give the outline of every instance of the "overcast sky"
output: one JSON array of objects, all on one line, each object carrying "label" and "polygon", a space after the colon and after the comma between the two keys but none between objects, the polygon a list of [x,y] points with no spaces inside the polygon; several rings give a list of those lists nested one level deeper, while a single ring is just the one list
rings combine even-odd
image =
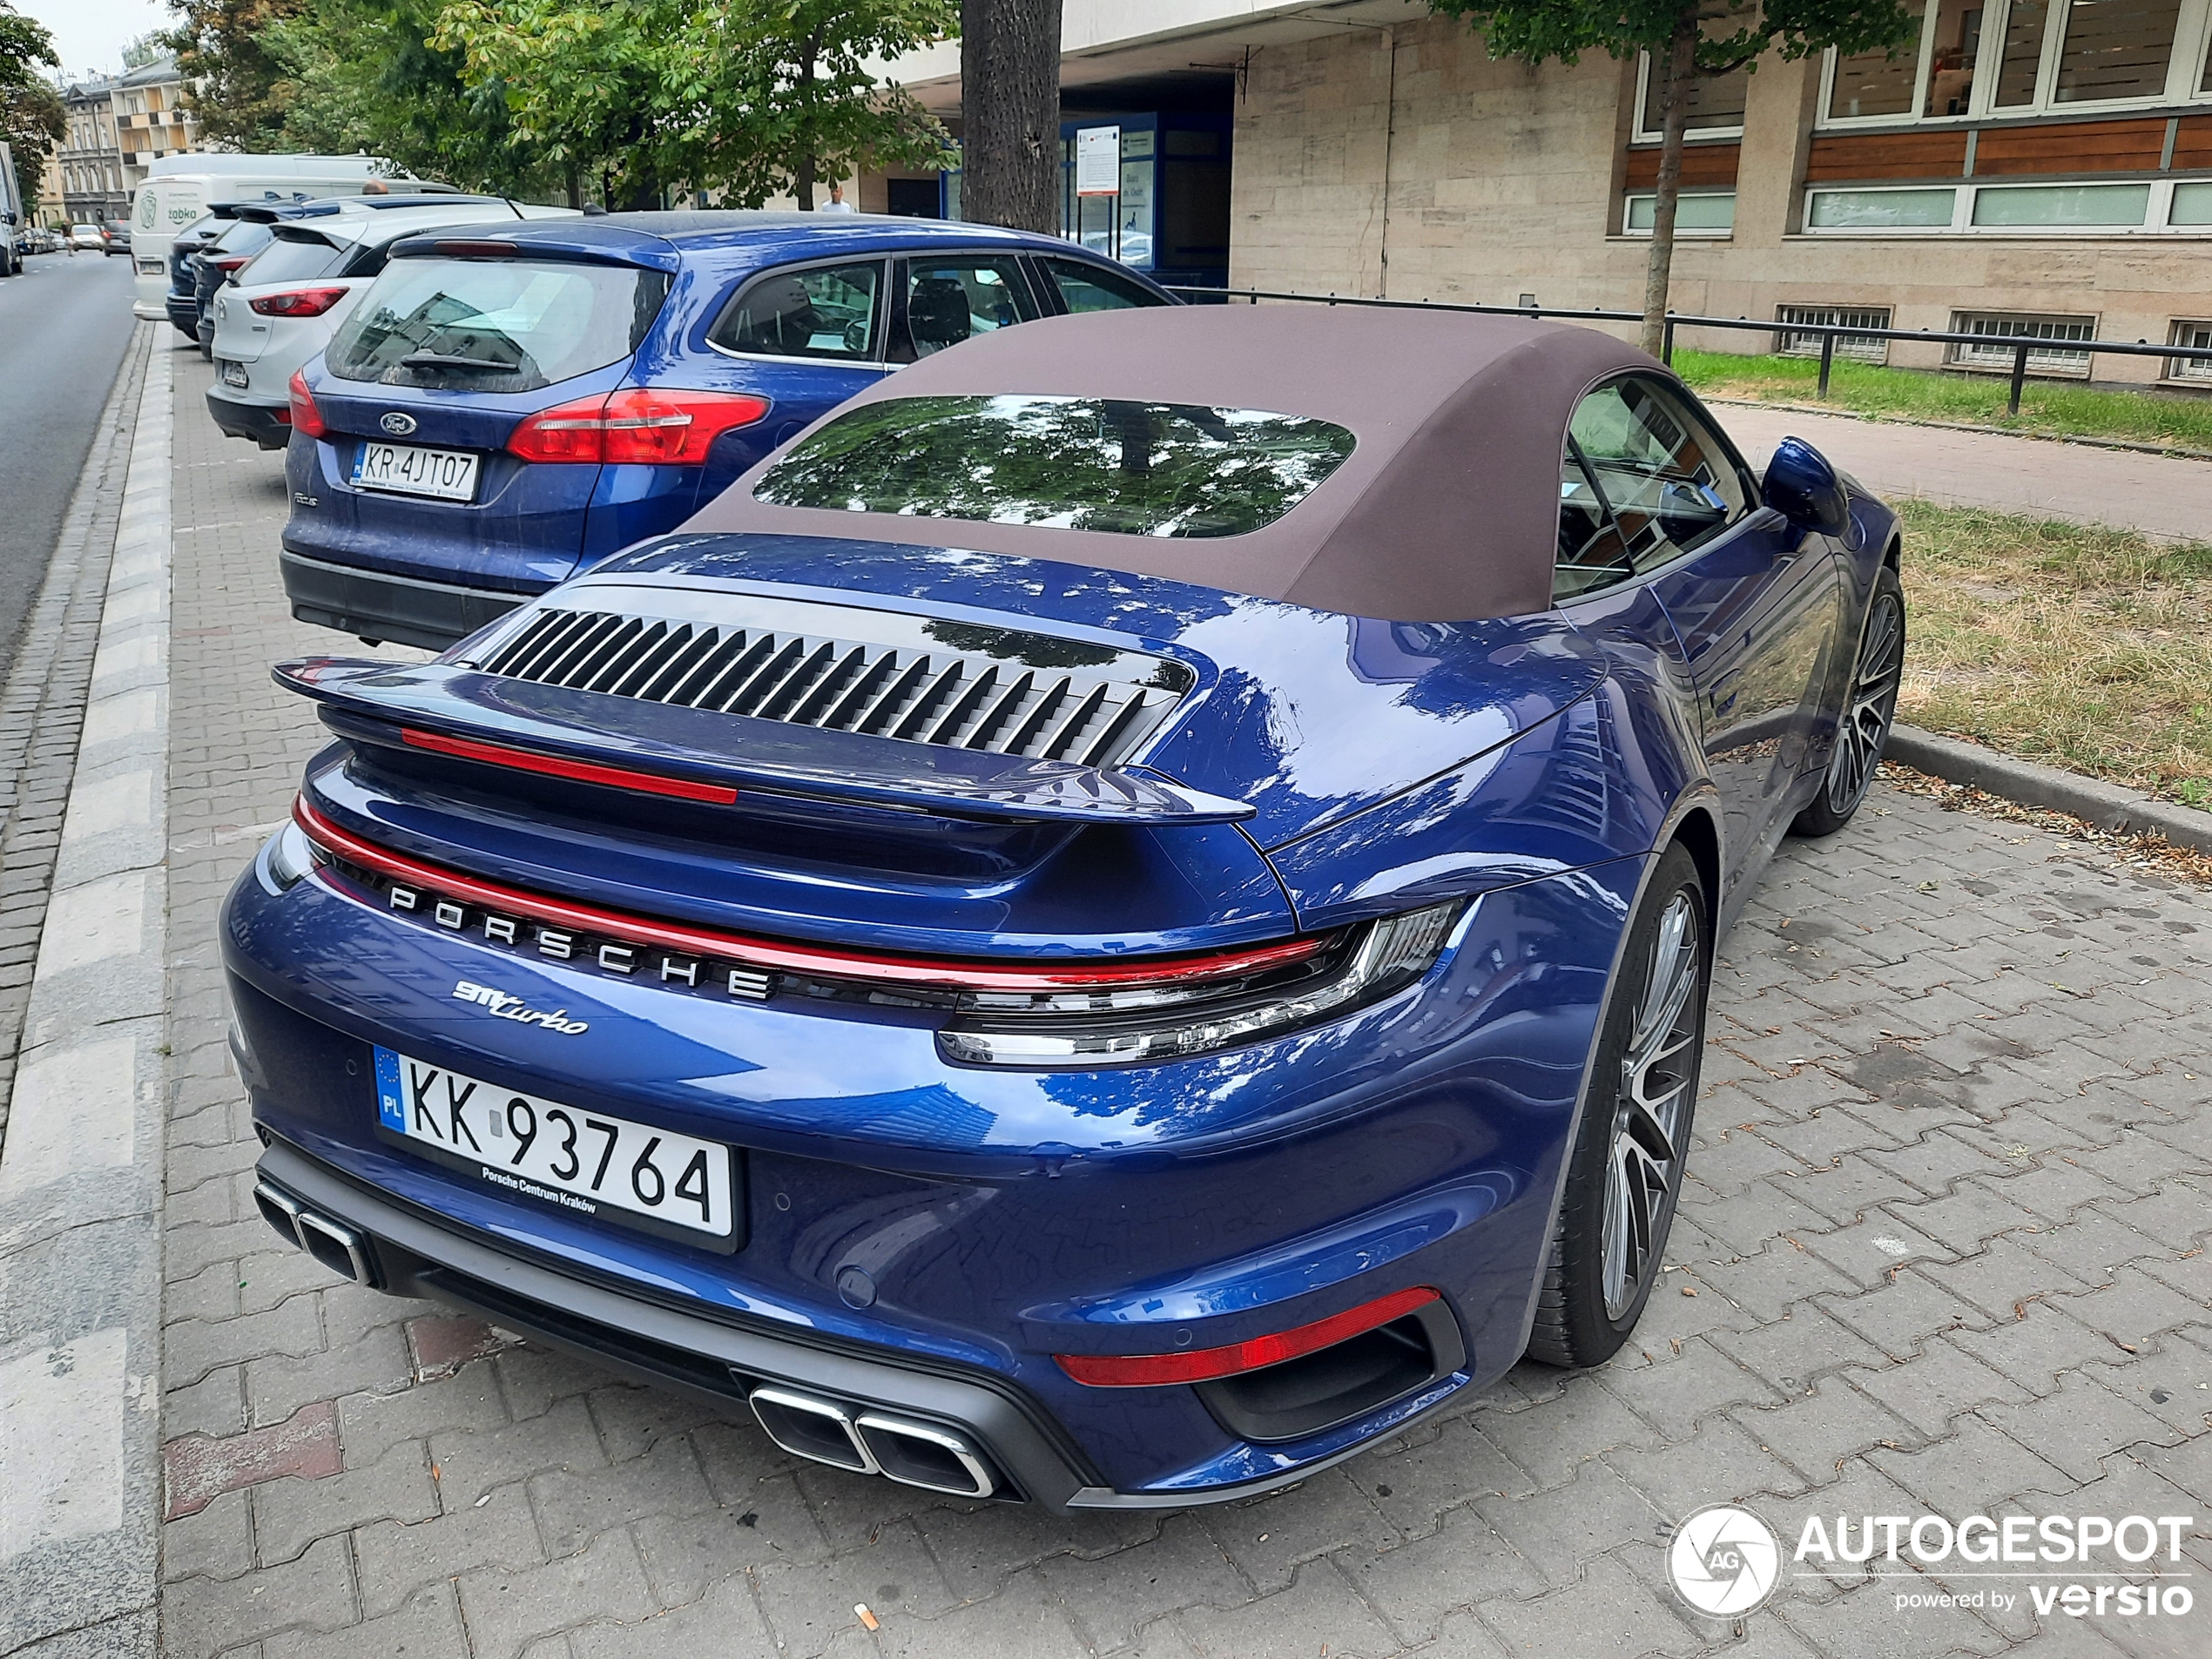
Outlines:
[{"label": "overcast sky", "polygon": [[93,71],[111,73],[120,71],[122,49],[129,41],[152,30],[172,26],[175,17],[160,0],[11,0],[17,10],[44,24],[52,34],[65,71],[73,76]]}]

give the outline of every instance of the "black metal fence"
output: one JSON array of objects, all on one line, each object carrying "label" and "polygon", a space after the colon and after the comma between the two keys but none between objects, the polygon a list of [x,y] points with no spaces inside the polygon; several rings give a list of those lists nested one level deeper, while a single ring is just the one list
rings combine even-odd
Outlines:
[{"label": "black metal fence", "polygon": [[[1963,332],[1871,327],[1860,324],[1824,323],[1712,317],[1669,312],[1665,323],[1662,359],[1671,364],[1677,327],[1716,328],[1793,337],[1821,336],[1817,395],[1827,398],[1838,339],[1892,341],[2012,349],[2007,411],[2017,415],[2031,357],[2040,352],[2061,351],[2073,355],[2111,355],[2198,361],[2212,366],[2212,347],[2093,340],[2063,340]],[[1642,313],[1617,310],[1404,300],[1248,289],[1171,287],[1169,291],[1190,299],[1221,303],[1243,300],[1256,304],[1262,300],[1387,308],[1432,309],[1485,314],[1642,324]]]}]

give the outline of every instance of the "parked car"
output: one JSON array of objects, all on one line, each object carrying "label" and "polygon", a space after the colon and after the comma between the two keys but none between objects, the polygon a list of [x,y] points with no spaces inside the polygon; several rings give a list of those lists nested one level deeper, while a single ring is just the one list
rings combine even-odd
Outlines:
[{"label": "parked car", "polygon": [[104,253],[108,256],[118,253],[127,256],[132,254],[132,241],[129,220],[118,219],[104,221],[101,227],[104,239]]},{"label": "parked car", "polygon": [[522,206],[496,196],[383,196],[348,198],[284,212],[246,209],[246,215],[267,214],[272,238],[212,298],[212,348],[219,381],[206,394],[207,408],[226,435],[253,440],[267,449],[284,448],[291,433],[288,384],[293,373],[318,354],[385,265],[390,246],[405,236],[479,225],[510,225],[525,219],[580,217],[571,209]]},{"label": "parked car", "polygon": [[374,287],[296,382],[282,570],[294,617],[366,637],[442,648],[584,565],[679,523],[772,447],[895,368],[969,336],[1064,310],[1174,303],[1148,280],[1058,240],[955,222],[722,212],[619,215],[397,243]]},{"label": "parked car", "polygon": [[197,340],[198,308],[198,271],[192,261],[193,256],[221,233],[233,221],[208,213],[179,230],[167,244],[166,261],[169,272],[169,287],[163,297],[164,314],[173,327],[191,339]]},{"label": "parked car", "polygon": [[271,242],[275,219],[298,213],[306,204],[293,204],[251,218],[238,216],[234,211],[215,236],[188,256],[185,263],[192,279],[192,333],[204,359],[212,360],[214,323],[211,309],[216,294],[237,272]]},{"label": "parked car", "polygon": [[67,242],[71,250],[104,252],[105,244],[101,228],[98,224],[83,223],[71,226],[67,234]]},{"label": "parked car", "polygon": [[219,206],[300,202],[339,195],[355,195],[372,186],[432,192],[450,187],[399,175],[390,162],[369,156],[261,155],[195,152],[158,158],[147,164],[148,177],[134,189],[131,218],[134,232],[135,315],[152,321],[174,314],[161,284],[166,275],[174,292],[170,238],[180,228],[195,223]]},{"label": "parked car", "polygon": [[1590,1366],[1626,1341],[1659,1278],[1691,1143],[1713,951],[1785,833],[1831,833],[1859,806],[1891,727],[1905,642],[1897,518],[1797,440],[1783,442],[1761,482],[1683,383],[1642,353],[1597,332],[1518,319],[1295,307],[1186,307],[1056,319],[974,341],[863,390],[682,526],[570,580],[426,664],[312,658],[278,669],[331,730],[285,829],[233,889],[222,929],[239,1063],[264,1144],[254,1194],[276,1230],[356,1282],[446,1301],[656,1381],[736,1401],[791,1454],[945,1493],[1078,1510],[1181,1507],[1267,1492],[1468,1401],[1522,1359]]}]

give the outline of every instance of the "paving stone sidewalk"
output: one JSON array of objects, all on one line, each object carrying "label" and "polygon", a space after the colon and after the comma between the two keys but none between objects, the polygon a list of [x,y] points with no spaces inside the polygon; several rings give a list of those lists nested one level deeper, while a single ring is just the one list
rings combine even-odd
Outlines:
[{"label": "paving stone sidewalk", "polygon": [[[1959,814],[1885,787],[1831,844],[1790,846],[1723,953],[1691,1181],[1667,1275],[1629,1352],[1587,1375],[1523,1366],[1476,1404],[1275,1497],[1211,1511],[1059,1520],[1020,1507],[968,1507],[787,1459],[743,1419],[629,1385],[464,1320],[354,1289],[277,1244],[247,1197],[256,1143],[225,1058],[215,906],[289,801],[316,726],[266,678],[271,659],[343,643],[287,620],[273,560],[285,500],[279,460],[217,438],[199,407],[206,370],[178,358],[171,921],[173,1067],[167,1218],[165,1651],[176,1659],[327,1656],[563,1659],[907,1656],[1467,1656],[1990,1654],[2029,1642],[2054,1654],[2212,1654],[2212,1610],[2155,1620],[2033,1619],[2027,1606],[1895,1610],[1895,1581],[1795,1579],[1738,1630],[1691,1619],[1665,1580],[1669,1529],[1705,1504],[1748,1500],[1793,1541],[1806,1514],[2046,1512],[2194,1515],[2176,1572],[2212,1569],[2212,1209],[2211,897],[2035,830]],[[1979,1580],[1908,1583],[1973,1592]]]}]

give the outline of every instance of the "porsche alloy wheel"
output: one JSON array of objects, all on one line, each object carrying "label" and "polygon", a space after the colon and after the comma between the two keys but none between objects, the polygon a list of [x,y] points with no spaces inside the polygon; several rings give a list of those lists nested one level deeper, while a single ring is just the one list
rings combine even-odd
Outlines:
[{"label": "porsche alloy wheel", "polygon": [[1800,813],[1791,826],[1797,834],[1813,836],[1832,833],[1851,817],[1867,792],[1889,738],[1901,681],[1905,644],[1905,619],[1902,590],[1896,573],[1885,567],[1878,577],[1838,726],[1830,766],[1820,796]]},{"label": "porsche alloy wheel", "polygon": [[1545,1363],[1586,1367],[1609,1357],[1632,1331],[1659,1273],[1684,1170],[1697,1081],[1709,983],[1705,896],[1693,860],[1679,845],[1665,853],[1638,911],[1595,1053],[1528,1352]]},{"label": "porsche alloy wheel", "polygon": [[1683,1163],[1700,1013],[1690,1006],[1703,982],[1696,901],[1687,890],[1676,892],[1662,914],[1643,986],[1631,1017],[1629,1049],[1622,1060],[1607,1170],[1602,1233],[1602,1262],[1605,1311],[1609,1319],[1621,1319],[1647,1291],[1670,1219]]}]

